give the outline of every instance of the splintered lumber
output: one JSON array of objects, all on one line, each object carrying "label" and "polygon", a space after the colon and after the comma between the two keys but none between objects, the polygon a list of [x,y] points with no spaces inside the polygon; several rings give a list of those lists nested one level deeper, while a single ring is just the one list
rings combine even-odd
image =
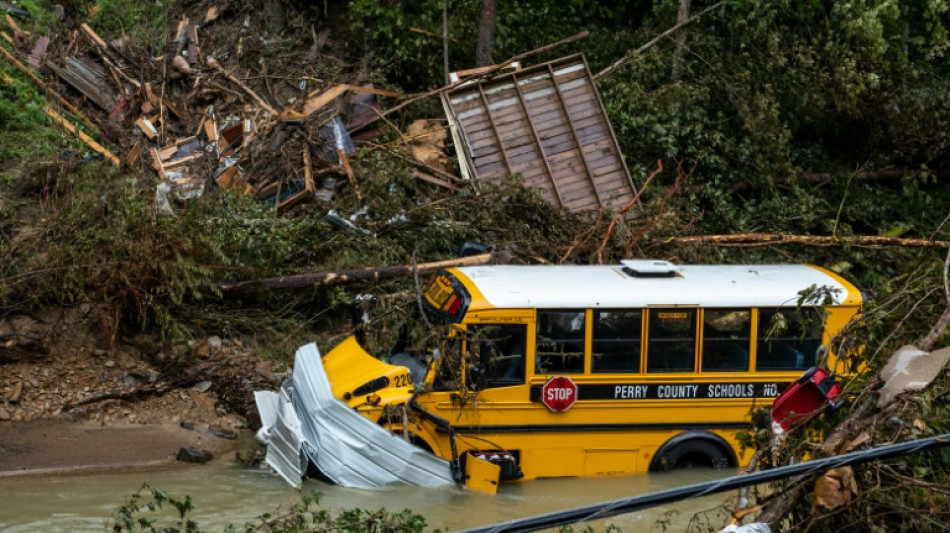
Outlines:
[{"label": "splintered lumber", "polygon": [[281,121],[300,121],[304,119],[325,106],[334,99],[341,95],[348,90],[349,86],[345,84],[338,84],[319,94],[308,98],[303,107],[302,111],[299,112],[292,108],[285,109],[280,115]]},{"label": "splintered lumber", "polygon": [[950,241],[882,236],[822,236],[752,233],[750,234],[715,235],[703,235],[672,237],[663,242],[668,243],[680,244],[693,243],[708,243],[725,246],[747,247],[768,246],[779,244],[802,244],[814,246],[845,246],[878,247],[888,246],[945,248],[950,247]]},{"label": "splintered lumber", "polygon": [[277,116],[278,114],[268,103],[249,87],[223,68],[212,56],[208,56],[207,60],[207,64],[212,67],[248,94],[255,102],[272,116]]},{"label": "splintered lumber", "polygon": [[334,285],[352,282],[372,282],[416,274],[429,274],[444,268],[481,265],[491,262],[493,253],[475,255],[447,260],[411,265],[357,268],[328,272],[307,273],[248,281],[218,283],[213,286],[221,292],[242,293],[264,290],[282,290]]},{"label": "splintered lumber", "polygon": [[103,155],[110,161],[117,166],[122,165],[118,157],[80,130],[54,110],[46,106],[44,110],[51,118],[70,132],[76,135],[91,149]]}]

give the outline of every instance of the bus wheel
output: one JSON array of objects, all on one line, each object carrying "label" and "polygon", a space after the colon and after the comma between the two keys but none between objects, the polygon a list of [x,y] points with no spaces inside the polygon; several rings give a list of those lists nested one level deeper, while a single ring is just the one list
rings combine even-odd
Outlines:
[{"label": "bus wheel", "polygon": [[717,469],[735,466],[737,461],[730,447],[717,436],[706,432],[701,432],[701,435],[687,436],[688,432],[679,436],[684,438],[674,438],[661,447],[651,462],[649,470],[653,472],[669,471],[678,468],[708,467]]}]

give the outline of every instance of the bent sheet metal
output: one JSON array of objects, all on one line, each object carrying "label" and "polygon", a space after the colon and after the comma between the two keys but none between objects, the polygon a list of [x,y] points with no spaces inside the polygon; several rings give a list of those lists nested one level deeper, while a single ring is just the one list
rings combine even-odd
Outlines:
[{"label": "bent sheet metal", "polygon": [[449,463],[393,435],[334,397],[316,344],[312,343],[297,349],[293,377],[282,387],[280,395],[272,392],[258,392],[255,397],[263,425],[257,436],[268,446],[265,462],[293,486],[299,487],[309,459],[327,477],[341,486],[356,488],[369,488],[397,485],[430,487],[454,484]]}]

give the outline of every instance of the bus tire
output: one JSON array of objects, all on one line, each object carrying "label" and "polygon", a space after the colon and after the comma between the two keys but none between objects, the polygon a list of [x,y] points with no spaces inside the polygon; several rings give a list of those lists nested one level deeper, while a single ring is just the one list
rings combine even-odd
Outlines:
[{"label": "bus tire", "polygon": [[678,468],[690,468],[698,466],[705,466],[717,469],[737,466],[737,459],[733,450],[721,437],[710,432],[698,430],[691,430],[680,434],[667,441],[657,452],[654,456],[649,467],[649,472],[661,472],[668,471]]}]

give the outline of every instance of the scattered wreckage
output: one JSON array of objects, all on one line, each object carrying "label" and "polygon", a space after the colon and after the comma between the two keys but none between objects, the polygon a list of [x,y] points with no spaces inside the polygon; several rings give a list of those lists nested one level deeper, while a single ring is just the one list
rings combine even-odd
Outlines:
[{"label": "scattered wreckage", "polygon": [[[12,35],[0,31],[14,52],[0,46],[4,59],[24,73],[51,98],[44,113],[113,165],[135,169],[147,164],[161,180],[156,192],[158,212],[171,213],[170,195],[182,199],[199,195],[212,183],[224,190],[252,196],[283,211],[306,199],[331,200],[338,183],[348,183],[360,200],[363,194],[349,159],[359,145],[382,149],[403,146],[411,156],[393,152],[414,166],[413,177],[450,191],[479,190],[512,175],[522,175],[525,186],[539,189],[546,199],[569,210],[615,209],[630,202],[636,192],[584,56],[579,54],[525,68],[519,60],[453,74],[451,84],[412,98],[367,83],[317,82],[309,72],[269,79],[265,71],[253,81],[237,71],[248,69],[234,63],[242,45],[231,57],[212,57],[214,28],[225,17],[214,5],[194,8],[179,20],[161,56],[147,57],[131,49],[128,38],[105,39],[92,28],[97,7],[85,14],[88,21],[52,39],[21,29],[9,12],[5,18]],[[441,97],[446,117],[416,120],[401,132],[389,121],[381,128],[372,124],[413,101],[435,95]],[[368,145],[388,130],[398,137],[391,143]],[[382,112],[379,98],[402,102]],[[327,35],[315,36],[314,47],[325,45]],[[519,55],[525,57],[560,44],[556,43]],[[587,36],[583,33],[563,40],[562,44]],[[13,10],[12,15],[30,17],[21,10]]]}]

